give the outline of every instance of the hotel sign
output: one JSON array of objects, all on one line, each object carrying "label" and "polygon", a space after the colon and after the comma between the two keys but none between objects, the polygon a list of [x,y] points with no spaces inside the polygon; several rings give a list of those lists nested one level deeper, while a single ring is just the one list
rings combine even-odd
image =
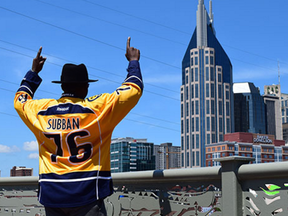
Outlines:
[{"label": "hotel sign", "polygon": [[253,144],[273,144],[274,142],[274,135],[267,135],[257,134],[253,134]]}]

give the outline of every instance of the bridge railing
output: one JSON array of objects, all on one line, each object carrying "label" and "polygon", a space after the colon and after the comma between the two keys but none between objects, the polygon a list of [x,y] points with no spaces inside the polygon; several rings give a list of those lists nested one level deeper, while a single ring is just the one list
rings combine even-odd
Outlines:
[{"label": "bridge railing", "polygon": [[[112,175],[114,185],[115,193],[111,196],[105,199],[105,205],[108,216],[121,215],[139,215],[143,216],[154,215],[160,215],[187,216],[193,215],[232,216],[275,215],[279,216],[283,215],[288,216],[288,162],[257,164],[248,164],[253,158],[239,157],[236,156],[218,159],[222,166],[215,167],[148,171],[135,172],[117,173]],[[10,178],[0,178],[0,216],[5,215],[23,215],[44,216],[45,212],[43,206],[37,202],[38,181],[38,177],[12,177]]]}]

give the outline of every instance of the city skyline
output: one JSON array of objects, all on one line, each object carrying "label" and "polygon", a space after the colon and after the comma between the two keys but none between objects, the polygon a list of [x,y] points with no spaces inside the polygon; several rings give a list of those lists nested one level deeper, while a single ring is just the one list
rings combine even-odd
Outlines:
[{"label": "city skyline", "polygon": [[[0,52],[2,63],[1,93],[2,97],[1,116],[1,135],[0,147],[2,176],[8,176],[10,170],[14,165],[32,167],[37,175],[38,166],[36,141],[33,135],[20,120],[13,108],[13,102],[14,95],[24,75],[30,68],[39,46],[43,46],[43,55],[48,58],[43,70],[40,75],[44,80],[35,96],[36,98],[59,97],[61,93],[60,87],[51,84],[51,80],[58,80],[62,65],[68,61],[87,64],[89,73],[92,77],[100,80],[96,85],[90,85],[89,96],[105,92],[111,92],[124,80],[127,63],[124,56],[126,38],[131,35],[131,44],[141,50],[141,63],[145,87],[143,96],[136,108],[115,130],[112,138],[123,137],[147,138],[149,142],[157,144],[168,142],[180,146],[180,108],[181,62],[185,51],[195,28],[196,19],[195,12],[199,1],[156,1],[136,2],[129,1],[125,2],[109,1],[100,6],[81,0],[73,1],[68,5],[61,1],[39,1],[23,2],[19,0],[13,2],[4,0],[0,5],[1,15],[0,26],[4,29],[0,41]],[[288,3],[282,0],[272,4],[267,0],[233,2],[226,0],[219,2],[213,0],[213,6],[216,35],[233,63],[233,82],[251,81],[260,88],[263,95],[264,85],[278,84],[278,70],[277,61],[279,60],[281,75],[281,82],[285,83],[287,70],[288,57],[285,51],[286,34],[285,21],[281,18]],[[288,87],[281,86],[282,92],[287,93]],[[204,0],[207,9],[209,2]]]}]

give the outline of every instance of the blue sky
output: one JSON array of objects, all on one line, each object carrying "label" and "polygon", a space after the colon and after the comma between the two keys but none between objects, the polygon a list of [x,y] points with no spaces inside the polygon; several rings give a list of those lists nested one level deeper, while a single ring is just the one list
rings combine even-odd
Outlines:
[{"label": "blue sky", "polygon": [[[156,144],[171,142],[175,145],[180,145],[180,106],[181,62],[196,25],[196,13],[198,0],[151,0],[139,1],[125,0],[121,1],[111,0],[102,1],[84,0],[1,0],[0,5],[0,53],[1,65],[0,92],[1,96],[0,117],[1,122],[0,127],[1,134],[0,145],[0,163],[1,177],[10,176],[9,170],[14,166],[25,166],[34,168],[34,175],[38,175],[38,160],[36,139],[17,115],[13,105],[14,95],[25,73],[31,68],[32,60],[40,46],[43,46],[43,54],[47,60],[40,75],[43,81],[34,98],[58,98],[62,93],[59,85],[50,83],[54,80],[59,80],[62,65],[68,62],[79,64],[84,62],[88,68],[91,79],[99,79],[99,82],[90,85],[89,96],[106,92],[112,92],[119,86],[126,76],[127,61],[124,54],[127,37],[131,36],[131,45],[141,49],[141,57],[140,61],[145,87],[143,95],[138,104],[124,120],[118,125],[113,134],[113,138],[124,137],[145,138]],[[288,73],[287,35],[288,31],[285,15],[288,4],[287,0],[243,0],[239,1],[223,0],[213,0],[214,21],[217,37],[230,58],[233,66],[234,82],[253,82],[263,93],[264,85],[278,84],[278,61],[280,66],[282,89],[282,93],[288,93],[288,88],[285,84]],[[209,7],[209,1],[205,0],[207,11]]]}]

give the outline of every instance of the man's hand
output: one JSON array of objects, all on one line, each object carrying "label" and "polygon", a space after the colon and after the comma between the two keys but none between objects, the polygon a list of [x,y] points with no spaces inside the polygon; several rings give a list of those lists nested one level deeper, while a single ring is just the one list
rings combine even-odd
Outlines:
[{"label": "man's hand", "polygon": [[46,60],[46,57],[41,56],[42,48],[43,47],[40,47],[36,57],[33,59],[32,70],[34,72],[39,73],[41,71]]},{"label": "man's hand", "polygon": [[125,55],[128,61],[136,60],[139,61],[140,57],[140,50],[137,49],[133,47],[130,47],[130,42],[131,38],[129,37],[128,36],[126,48],[126,53]]}]

